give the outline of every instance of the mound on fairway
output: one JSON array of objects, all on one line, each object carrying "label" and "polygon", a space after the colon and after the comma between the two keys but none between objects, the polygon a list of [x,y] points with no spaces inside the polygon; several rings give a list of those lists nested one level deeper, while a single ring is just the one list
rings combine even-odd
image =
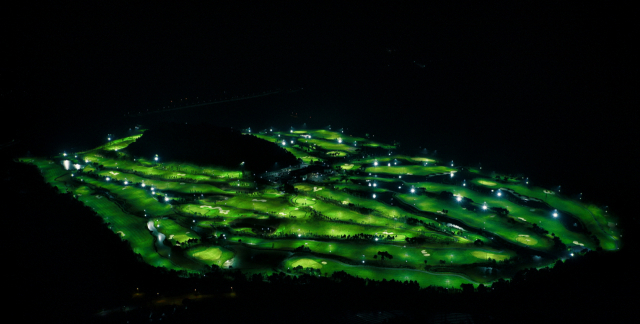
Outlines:
[{"label": "mound on fairway", "polygon": [[222,255],[222,250],[217,247],[198,247],[193,250],[191,255],[195,258],[204,262],[208,264],[212,264],[219,259]]},{"label": "mound on fairway", "polygon": [[311,259],[304,258],[295,261],[292,263],[292,267],[302,266],[304,268],[308,268],[321,269],[323,265]]}]

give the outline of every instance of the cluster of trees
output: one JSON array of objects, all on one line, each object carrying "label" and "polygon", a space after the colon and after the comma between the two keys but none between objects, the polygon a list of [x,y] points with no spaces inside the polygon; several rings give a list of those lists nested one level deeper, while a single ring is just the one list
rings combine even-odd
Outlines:
[{"label": "cluster of trees", "polygon": [[176,241],[176,245],[184,248],[188,247],[192,244],[197,244],[199,240],[200,239],[194,238],[190,238],[184,242]]},{"label": "cluster of trees", "polygon": [[375,259],[377,259],[377,256],[380,255],[382,261],[384,261],[385,257],[390,260],[393,259],[393,255],[392,255],[386,251],[379,251],[372,257]]}]

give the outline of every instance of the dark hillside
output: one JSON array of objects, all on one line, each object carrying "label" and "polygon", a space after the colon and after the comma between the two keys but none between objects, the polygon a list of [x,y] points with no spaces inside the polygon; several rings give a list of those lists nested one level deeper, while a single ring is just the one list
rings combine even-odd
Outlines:
[{"label": "dark hillside", "polygon": [[243,135],[239,130],[205,124],[167,123],[152,128],[145,132],[143,136],[126,149],[135,156],[152,159],[157,153],[162,161],[183,161],[203,165],[219,165],[230,168],[238,168],[242,162],[245,162],[245,168],[254,172],[261,172],[285,167],[297,164],[297,159],[291,154],[274,143],[268,142],[251,135]]}]

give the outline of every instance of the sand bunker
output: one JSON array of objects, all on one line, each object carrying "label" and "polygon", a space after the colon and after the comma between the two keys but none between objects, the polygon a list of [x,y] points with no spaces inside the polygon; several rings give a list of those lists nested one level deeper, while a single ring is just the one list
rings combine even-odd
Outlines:
[{"label": "sand bunker", "polygon": [[125,235],[125,233],[121,232],[123,231],[119,231],[115,233],[122,235],[120,236],[124,237]]},{"label": "sand bunker", "polygon": [[111,171],[109,173],[115,176],[119,174],[119,173]]},{"label": "sand bunker", "polygon": [[314,192],[322,190],[324,188],[321,187],[317,188],[319,187],[314,187],[313,190]]},{"label": "sand bunker", "polygon": [[97,199],[101,199],[103,197],[99,195],[96,196]]},{"label": "sand bunker", "polygon": [[268,200],[262,199],[252,199],[252,201],[257,202],[265,202]]},{"label": "sand bunker", "polygon": [[325,265],[328,263],[325,261],[320,262],[324,265]]},{"label": "sand bunker", "polygon": [[183,174],[179,173],[176,175],[181,176],[186,176],[186,174]]},{"label": "sand bunker", "polygon": [[543,191],[545,194],[549,194],[553,195],[556,194],[552,191],[547,190],[543,190]]},{"label": "sand bunker", "polygon": [[426,257],[431,255],[425,250],[422,250],[421,253]]},{"label": "sand bunker", "polygon": [[522,218],[523,217],[518,217],[518,219],[519,219],[526,222],[526,219]]},{"label": "sand bunker", "polygon": [[573,244],[583,246],[585,245],[577,241],[573,241]]},{"label": "sand bunker", "polygon": [[172,235],[170,235],[168,239],[170,240],[174,237],[173,233]]}]

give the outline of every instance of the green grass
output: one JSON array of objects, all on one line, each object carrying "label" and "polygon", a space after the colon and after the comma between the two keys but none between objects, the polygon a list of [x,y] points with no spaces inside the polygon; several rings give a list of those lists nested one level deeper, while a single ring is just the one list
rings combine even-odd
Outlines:
[{"label": "green grass", "polygon": [[[480,169],[470,168],[472,175],[466,186],[427,181],[428,176],[456,172],[456,168],[438,165],[436,160],[426,156],[391,155],[363,158],[354,154],[361,146],[394,148],[373,140],[373,135],[360,137],[327,130],[297,130],[254,135],[269,142],[286,143],[285,149],[304,161],[335,161],[326,155],[335,153],[342,158],[330,167],[348,170],[316,183],[299,181],[294,184],[297,194],[284,194],[280,185],[254,183],[250,176],[243,177],[240,170],[173,161],[153,161],[151,157],[132,159],[124,149],[142,135],[118,139],[89,151],[46,159],[23,157],[22,162],[36,164],[46,181],[64,192],[68,191],[100,215],[116,235],[130,242],[134,253],[139,253],[148,264],[179,270],[199,271],[212,264],[227,268],[234,258],[250,272],[257,263],[243,259],[243,253],[235,254],[234,249],[258,249],[281,256],[301,246],[307,246],[312,252],[294,253],[277,267],[260,270],[267,272],[288,269],[299,265],[329,274],[338,271],[373,279],[416,280],[423,286],[434,285],[457,287],[462,283],[487,282],[473,264],[486,262],[488,258],[501,261],[517,256],[513,250],[493,244],[489,237],[454,228],[438,217],[443,209],[448,210],[447,216],[461,221],[471,227],[485,230],[515,244],[553,253],[552,235],[538,235],[531,230],[531,224],[535,223],[558,236],[568,246],[579,245],[592,249],[598,248],[586,234],[569,230],[547,210],[522,206],[496,194],[499,188],[512,190],[524,196],[542,200],[562,213],[571,213],[599,238],[603,249],[614,250],[621,233],[616,217],[595,206],[554,194],[545,194],[545,189],[526,185],[520,180],[499,181],[487,177]],[[435,198],[441,191],[450,191],[456,196],[471,198],[476,204],[508,209],[513,222],[488,210],[475,212],[462,208],[456,200],[445,201]],[[146,226],[149,221],[166,237],[164,244],[157,242]],[[406,221],[410,216],[435,226],[409,225]],[[409,245],[405,238],[426,237],[427,243]],[[471,190],[471,184],[495,190],[486,194]],[[394,259],[380,260],[377,251],[388,251]],[[407,192],[412,187],[426,190],[427,194]],[[155,198],[157,194],[168,196],[172,203]],[[366,239],[348,239],[358,234],[371,235]],[[111,151],[117,150],[118,159],[107,158]],[[475,240],[483,240],[484,246],[474,245]],[[85,169],[78,173],[74,164]],[[185,244],[191,238],[199,241]],[[425,176],[419,182],[415,176]],[[372,200],[373,193],[381,196]]]}]

